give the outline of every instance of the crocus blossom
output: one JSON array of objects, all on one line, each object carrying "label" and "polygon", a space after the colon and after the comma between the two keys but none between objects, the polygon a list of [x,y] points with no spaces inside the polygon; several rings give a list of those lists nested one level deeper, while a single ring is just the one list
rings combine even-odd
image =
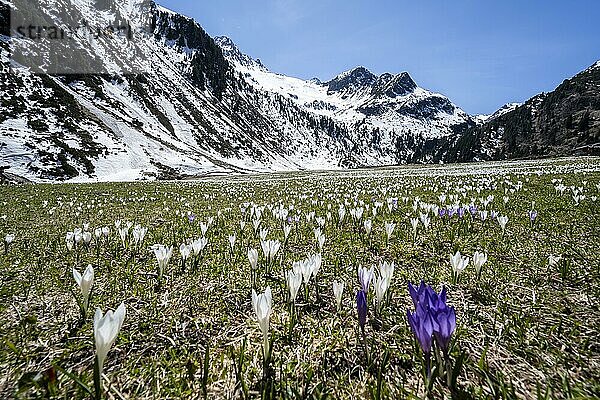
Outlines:
[{"label": "crocus blossom", "polygon": [[258,323],[263,335],[263,342],[264,358],[269,354],[269,341],[268,337],[270,321],[270,316],[272,312],[272,296],[270,287],[267,287],[264,293],[258,295],[254,289],[252,291],[252,302],[254,311],[258,321]]},{"label": "crocus blossom", "polygon": [[339,282],[335,281],[332,283],[334,296],[336,300],[337,309],[340,310],[341,308],[342,297],[345,285],[344,282]]},{"label": "crocus blossom", "polygon": [[470,261],[468,257],[463,257],[460,252],[459,250],[458,252],[454,253],[456,254],[450,256],[450,263],[454,273],[457,278],[464,270],[468,266],[469,262]]},{"label": "crocus blossom", "polygon": [[374,276],[374,268],[367,269],[366,267],[358,267],[357,273],[358,275],[359,282],[361,286],[362,290],[365,294],[369,291],[370,284]]},{"label": "crocus blossom", "polygon": [[487,254],[477,251],[476,251],[473,256],[472,261],[473,259],[473,263],[478,275],[481,273],[482,266],[486,263],[488,258]]},{"label": "crocus blossom", "polygon": [[290,295],[290,303],[294,303],[296,299],[298,291],[303,281],[303,277],[301,273],[297,272],[293,270],[288,271],[286,275],[286,279]]},{"label": "crocus blossom", "polygon": [[454,307],[447,306],[446,301],[447,294],[445,287],[439,295],[435,292],[431,286],[427,285],[422,281],[418,287],[414,287],[410,282],[408,285],[409,293],[415,307],[414,313],[407,309],[407,316],[410,327],[425,356],[426,367],[428,375],[430,372],[429,363],[432,347],[433,337],[439,349],[447,356],[451,337],[456,328],[456,315]]},{"label": "crocus blossom", "polygon": [[94,270],[92,265],[88,265],[83,274],[79,273],[74,267],[73,270],[73,276],[76,282],[80,289],[83,296],[82,307],[84,314],[88,311],[91,289],[93,284],[94,276]]},{"label": "crocus blossom", "polygon": [[121,329],[126,313],[125,305],[121,304],[114,312],[109,310],[104,315],[100,309],[97,309],[94,318],[94,323],[93,327],[97,358],[100,375],[102,374],[103,366],[107,355],[115,341]]},{"label": "crocus blossom", "polygon": [[250,248],[247,253],[250,265],[252,270],[256,270],[257,269],[258,259],[258,252],[256,249]]},{"label": "crocus blossom", "polygon": [[359,323],[362,332],[364,333],[364,328],[366,323],[367,313],[367,304],[366,293],[362,290],[358,290],[356,299],[357,307],[357,311]]},{"label": "crocus blossom", "polygon": [[158,266],[158,275],[159,279],[162,277],[164,270],[168,264],[173,252],[173,247],[167,247],[163,245],[154,245],[152,249],[154,253],[157,260]]}]

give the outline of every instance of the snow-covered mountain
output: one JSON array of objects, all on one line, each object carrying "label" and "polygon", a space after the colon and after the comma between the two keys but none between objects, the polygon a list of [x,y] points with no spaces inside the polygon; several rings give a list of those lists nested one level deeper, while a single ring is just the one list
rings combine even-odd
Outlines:
[{"label": "snow-covered mountain", "polygon": [[514,102],[512,103],[508,103],[504,105],[499,109],[493,113],[488,115],[482,114],[477,115],[474,117],[475,121],[479,126],[485,123],[495,119],[505,114],[513,111],[523,104]]},{"label": "snow-covered mountain", "polygon": [[[222,37],[212,39],[194,20],[144,0],[102,0],[102,8],[82,0],[38,0],[36,11],[49,20],[68,25],[80,18],[99,23],[150,18],[152,31],[135,39],[135,68],[144,73],[130,74],[119,73],[119,59],[114,57],[114,45],[108,40],[76,41],[107,73],[78,75],[40,74],[11,60],[9,51],[16,39],[3,32],[0,38],[0,67],[4,78],[0,84],[0,166],[9,166],[8,172],[33,180],[126,180],[142,178],[176,178],[216,173],[346,168],[432,161],[422,149],[428,141],[443,138],[452,142],[459,132],[475,125],[474,120],[444,96],[419,87],[407,73],[375,75],[362,66],[343,73],[326,82],[315,79],[307,81],[271,72],[260,61],[242,53],[230,39]],[[2,18],[7,21],[8,2],[1,0]],[[17,10],[29,4],[24,0],[11,2]],[[34,50],[43,59],[44,49]]]},{"label": "snow-covered mountain", "polygon": [[388,73],[377,76],[364,67],[360,66],[340,74],[327,82],[314,79],[307,81],[271,72],[259,60],[255,60],[241,52],[228,37],[218,37],[214,39],[221,48],[225,56],[242,78],[253,86],[256,90],[280,95],[291,100],[299,107],[314,114],[327,117],[343,124],[377,130],[389,140],[386,145],[407,135],[427,137],[431,136],[438,137],[452,134],[452,127],[470,121],[470,117],[446,97],[418,87],[407,71],[396,75]]}]

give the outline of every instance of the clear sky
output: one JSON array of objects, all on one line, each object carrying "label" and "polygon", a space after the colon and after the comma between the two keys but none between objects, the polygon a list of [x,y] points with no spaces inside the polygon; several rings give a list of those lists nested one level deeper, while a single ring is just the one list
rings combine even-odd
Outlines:
[{"label": "clear sky", "polygon": [[158,4],[195,18],[211,36],[225,35],[231,37],[245,53],[261,60],[272,71],[306,79],[314,77],[327,80],[343,71],[362,64],[375,73],[408,71],[420,86],[446,95],[470,114],[491,113],[507,102],[521,102],[542,91],[551,91],[562,81],[591,65],[600,58],[600,0],[502,0],[259,0],[158,0]]}]

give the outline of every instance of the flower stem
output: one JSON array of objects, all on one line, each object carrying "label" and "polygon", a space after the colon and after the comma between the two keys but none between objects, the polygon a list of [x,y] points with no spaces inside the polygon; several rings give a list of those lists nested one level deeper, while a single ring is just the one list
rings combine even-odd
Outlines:
[{"label": "flower stem", "polygon": [[102,397],[101,376],[101,369],[99,363],[98,357],[96,355],[94,365],[94,378],[95,396],[95,400],[100,400]]}]

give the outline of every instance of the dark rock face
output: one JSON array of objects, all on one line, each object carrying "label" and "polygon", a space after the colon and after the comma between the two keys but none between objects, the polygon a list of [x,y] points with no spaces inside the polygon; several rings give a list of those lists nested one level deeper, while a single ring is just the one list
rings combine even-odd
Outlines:
[{"label": "dark rock face", "polygon": [[232,61],[245,67],[256,67],[265,71],[269,70],[263,65],[260,59],[254,59],[247,55],[242,53],[235,43],[229,37],[225,36],[214,37],[215,42],[221,50],[224,56],[227,60]]},{"label": "dark rock face", "polygon": [[437,97],[429,97],[416,102],[415,104],[403,106],[397,110],[397,112],[417,118],[422,119],[427,119],[434,118],[438,113],[442,112],[450,114],[454,112],[455,108],[451,102],[447,98]]},{"label": "dark rock face", "polygon": [[406,71],[402,73],[394,76],[394,75],[387,73],[381,75],[375,84],[372,90],[372,94],[375,96],[386,96],[390,98],[395,98],[400,96],[404,96],[413,92],[417,87],[417,85]]},{"label": "dark rock face", "polygon": [[495,160],[576,155],[600,155],[600,63],[596,64],[561,84],[552,92],[535,96],[514,110],[491,120],[482,125],[466,130],[456,145],[449,149],[450,157],[461,161],[484,160]]},{"label": "dark rock face", "polygon": [[10,36],[10,7],[8,4],[0,2],[0,35],[9,36]]},{"label": "dark rock face", "polygon": [[191,49],[196,50],[192,56],[190,76],[200,89],[210,88],[219,99],[222,95],[226,88],[228,79],[233,75],[229,64],[224,57],[220,48],[210,36],[192,19],[181,15],[169,13],[156,9],[155,14],[155,36],[158,40],[163,39],[176,45],[182,49]]}]

